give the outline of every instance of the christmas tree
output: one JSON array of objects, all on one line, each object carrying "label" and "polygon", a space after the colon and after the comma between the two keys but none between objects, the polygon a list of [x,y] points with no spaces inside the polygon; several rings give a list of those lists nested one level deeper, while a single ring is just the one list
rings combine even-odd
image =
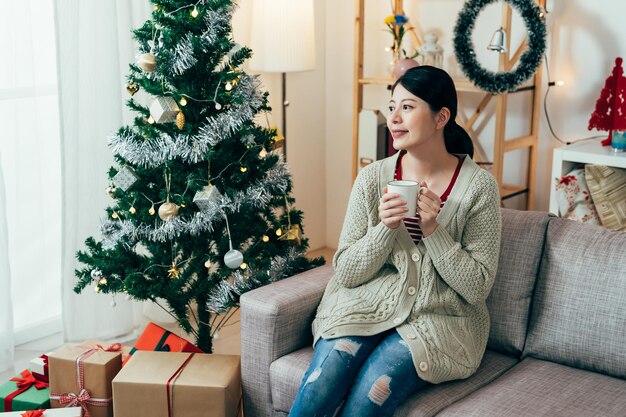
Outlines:
[{"label": "christmas tree", "polygon": [[615,66],[610,76],[606,79],[605,84],[597,101],[595,109],[590,118],[588,129],[609,130],[608,138],[602,141],[602,145],[607,146],[611,145],[613,130],[626,130],[626,79],[623,74],[622,62],[622,58],[618,57],[615,61]]},{"label": "christmas tree", "polygon": [[[302,213],[293,207],[291,175],[278,150],[285,141],[275,128],[257,126],[253,120],[256,114],[270,111],[266,93],[261,92],[259,79],[239,69],[253,51],[233,43],[231,23],[235,3],[231,0],[154,0],[151,19],[133,32],[138,45],[137,63],[130,65],[127,86],[130,97],[127,104],[136,114],[132,125],[121,128],[108,140],[117,164],[109,170],[111,204],[101,225],[102,239],[86,238],[86,251],[78,251],[77,258],[85,267],[76,271],[77,283],[74,290],[78,293],[95,283],[95,291],[107,294],[122,293],[133,299],[158,301],[175,318],[182,329],[195,337],[197,346],[206,352],[212,352],[212,337],[237,306],[241,293],[325,263],[323,257],[311,260],[306,258],[307,240],[302,237]],[[150,98],[147,104],[131,96],[141,89]]]}]

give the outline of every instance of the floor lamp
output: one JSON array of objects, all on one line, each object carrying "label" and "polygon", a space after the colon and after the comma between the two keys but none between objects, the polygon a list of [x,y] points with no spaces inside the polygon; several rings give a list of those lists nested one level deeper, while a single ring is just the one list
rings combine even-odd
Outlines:
[{"label": "floor lamp", "polygon": [[314,70],[315,64],[314,0],[253,0],[250,48],[254,51],[249,66],[252,71],[282,73],[282,133],[285,138],[283,149],[283,156],[286,161],[286,146],[287,142],[286,123],[286,111],[289,104],[286,97],[286,73]]}]

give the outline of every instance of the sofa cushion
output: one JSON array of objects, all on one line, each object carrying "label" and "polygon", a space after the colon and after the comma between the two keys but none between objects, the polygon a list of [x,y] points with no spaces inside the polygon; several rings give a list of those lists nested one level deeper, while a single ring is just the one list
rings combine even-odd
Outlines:
[{"label": "sofa cushion", "polygon": [[437,417],[473,417],[531,416],[535,417],[622,416],[626,407],[626,381],[604,375],[536,359],[528,358],[516,365],[495,381],[443,410]]},{"label": "sofa cushion", "polygon": [[530,309],[530,305],[542,251],[549,214],[541,212],[525,212],[507,209],[502,209],[502,234],[500,254],[497,275],[491,293],[487,300],[491,322],[488,348],[519,357],[524,346]]},{"label": "sofa cushion", "polygon": [[[518,360],[507,355],[491,351],[487,351],[484,357],[480,368],[473,376],[466,380],[455,381],[431,386],[415,394],[399,407],[394,416],[404,416],[417,417],[434,416],[442,409],[492,381],[516,364]],[[288,413],[313,354],[313,349],[309,347],[297,351],[276,360],[270,367],[270,374],[272,401],[276,412]]]},{"label": "sofa cushion", "polygon": [[523,355],[552,361],[584,369],[596,371],[626,379],[626,233],[611,231],[598,226],[583,225],[570,221],[556,218],[551,220],[548,229],[545,249],[533,303],[527,344]]}]

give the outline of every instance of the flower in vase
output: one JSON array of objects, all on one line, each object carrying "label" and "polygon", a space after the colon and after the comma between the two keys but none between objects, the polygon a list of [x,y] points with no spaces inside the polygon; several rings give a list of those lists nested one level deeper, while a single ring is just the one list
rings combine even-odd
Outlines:
[{"label": "flower in vase", "polygon": [[408,22],[408,18],[403,15],[389,15],[384,20],[384,22],[393,37],[393,43],[390,49],[395,53],[398,52],[397,55],[399,59],[406,58],[411,59],[416,57],[419,53],[415,48],[413,54],[409,55],[406,50],[402,46],[402,41],[406,31],[405,26]]}]

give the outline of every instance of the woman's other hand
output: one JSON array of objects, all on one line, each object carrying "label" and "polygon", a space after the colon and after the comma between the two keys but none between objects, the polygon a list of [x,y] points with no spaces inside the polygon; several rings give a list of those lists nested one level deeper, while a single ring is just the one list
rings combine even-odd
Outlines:
[{"label": "woman's other hand", "polygon": [[428,188],[427,182],[423,181],[420,184],[420,193],[418,197],[417,208],[417,212],[420,219],[419,224],[424,236],[428,236],[434,232],[438,226],[436,219],[441,207],[441,201],[438,195]]}]

